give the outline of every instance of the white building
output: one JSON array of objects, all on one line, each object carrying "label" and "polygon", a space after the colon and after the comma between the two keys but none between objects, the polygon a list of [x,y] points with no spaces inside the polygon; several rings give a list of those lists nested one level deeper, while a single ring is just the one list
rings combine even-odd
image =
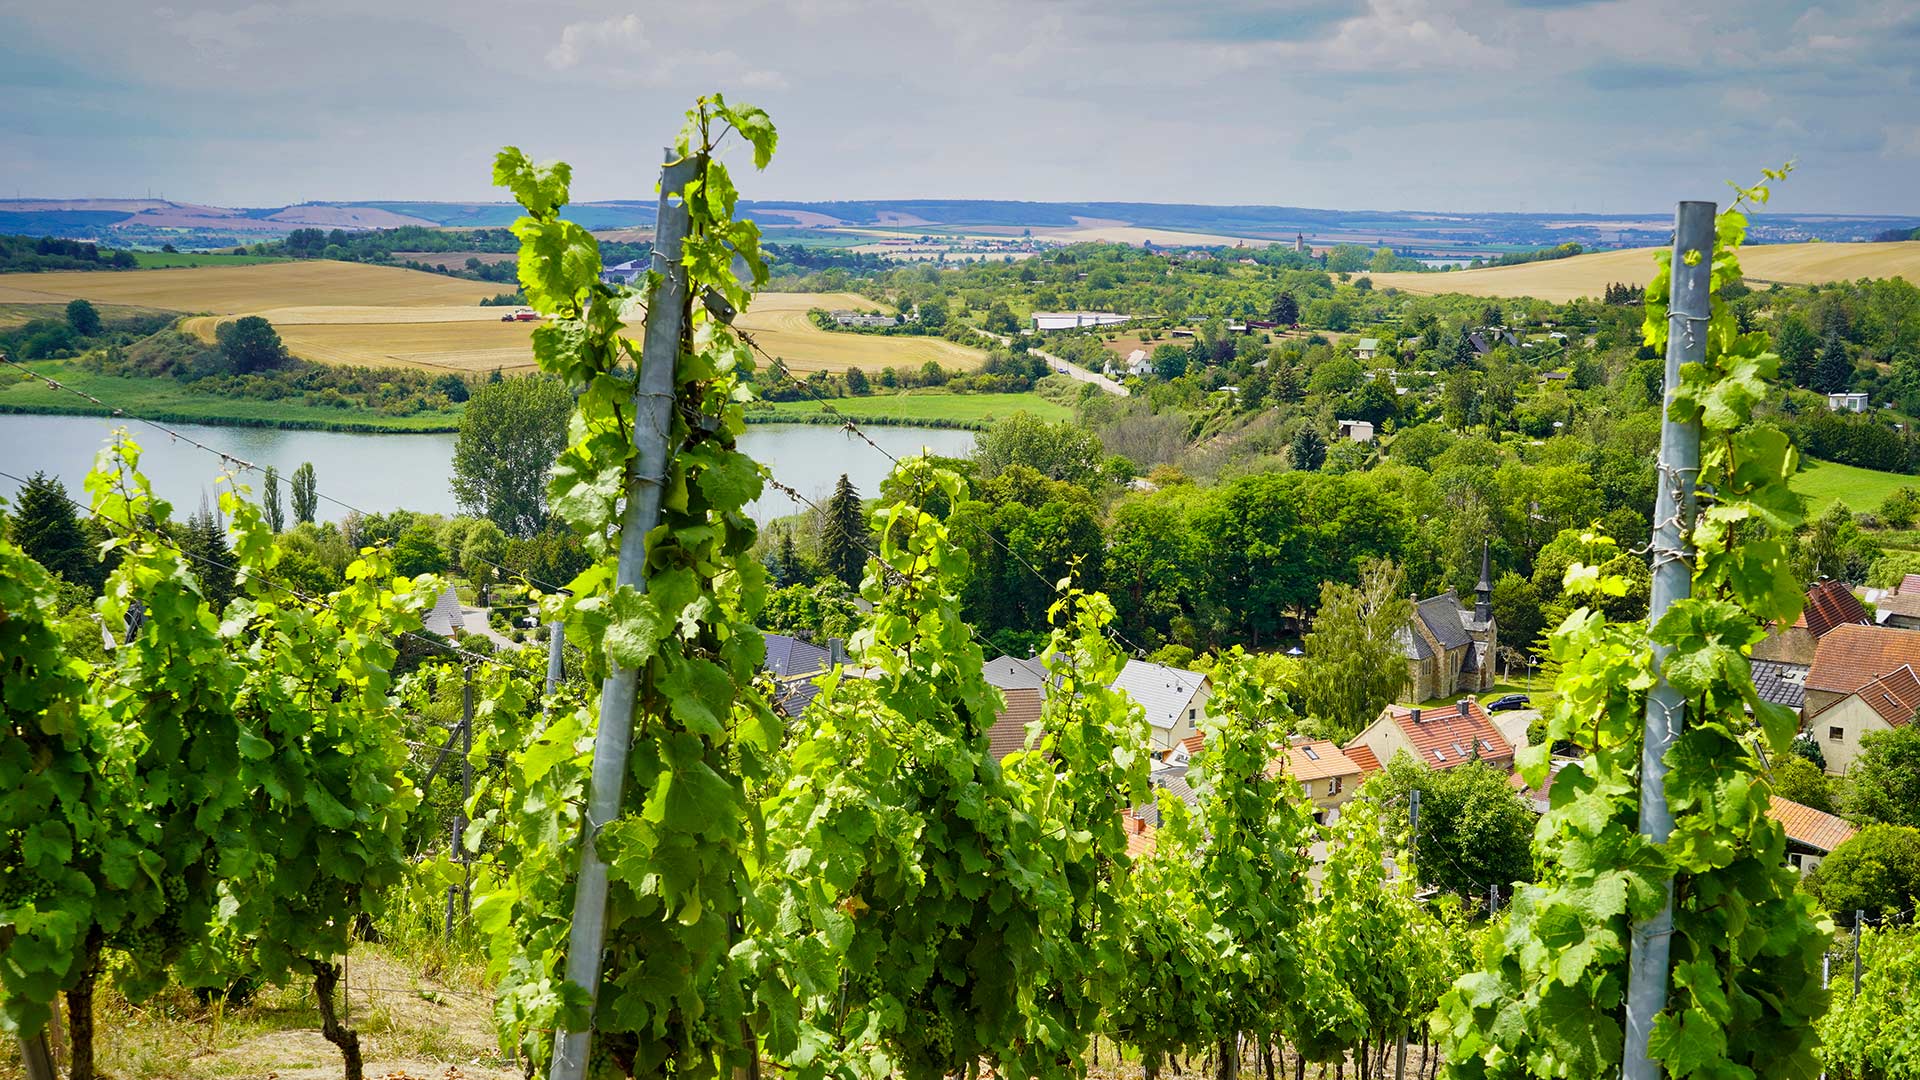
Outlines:
[{"label": "white building", "polygon": [[1832,411],[1865,412],[1869,405],[1869,396],[1865,393],[1834,392],[1827,395],[1828,408]]},{"label": "white building", "polygon": [[648,262],[640,260],[629,260],[612,266],[604,267],[599,276],[601,281],[606,284],[631,284],[646,274],[649,268]]},{"label": "white building", "polygon": [[1358,443],[1367,443],[1373,440],[1375,433],[1373,422],[1361,420],[1337,420],[1339,439],[1349,440]]},{"label": "white building", "polygon": [[1036,332],[1103,327],[1123,324],[1130,321],[1130,317],[1122,314],[1106,312],[1035,312],[1032,316],[1033,327]]},{"label": "white building", "polygon": [[1374,359],[1379,349],[1379,339],[1369,337],[1360,339],[1355,346],[1354,355],[1357,360],[1365,361]]}]

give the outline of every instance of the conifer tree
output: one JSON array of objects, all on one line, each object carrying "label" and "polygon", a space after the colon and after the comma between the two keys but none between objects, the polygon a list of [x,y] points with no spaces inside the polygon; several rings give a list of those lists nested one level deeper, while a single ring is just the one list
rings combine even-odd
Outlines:
[{"label": "conifer tree", "polygon": [[13,542],[43,567],[72,584],[96,590],[104,579],[103,569],[93,553],[63,482],[42,472],[36,472],[20,490],[16,498],[9,529]]},{"label": "conifer tree", "polygon": [[831,497],[826,504],[820,526],[819,549],[824,569],[852,587],[859,588],[867,559],[868,533],[860,497],[846,474],[842,474]]},{"label": "conifer tree", "polygon": [[314,521],[317,508],[317,493],[314,468],[310,462],[301,464],[295,471],[292,478],[292,508],[296,523],[310,524]]}]

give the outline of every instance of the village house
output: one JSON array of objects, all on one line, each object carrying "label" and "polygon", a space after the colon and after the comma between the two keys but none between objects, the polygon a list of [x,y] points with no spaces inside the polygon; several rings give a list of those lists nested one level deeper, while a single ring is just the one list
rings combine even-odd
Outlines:
[{"label": "village house", "polygon": [[[1803,731],[1820,745],[1829,775],[1845,775],[1860,755],[1864,736],[1905,726],[1920,712],[1920,682],[1910,662],[1874,679],[1816,708],[1810,705],[1803,715]],[[1880,633],[1920,636],[1912,631],[1880,631]],[[1830,677],[1832,671],[1822,671],[1821,677]]]},{"label": "village house", "polygon": [[1866,589],[1862,600],[1873,605],[1873,619],[1877,625],[1906,629],[1920,629],[1920,574],[1908,574],[1892,589]]},{"label": "village house", "polygon": [[1844,411],[1857,413],[1866,411],[1869,406],[1869,395],[1865,393],[1831,392],[1827,395],[1827,405],[1830,411]]},{"label": "village house", "polygon": [[644,260],[628,260],[602,269],[599,275],[600,282],[611,285],[631,284],[646,274],[650,264]]},{"label": "village house", "polygon": [[1498,649],[1497,626],[1491,611],[1490,546],[1483,543],[1482,571],[1475,589],[1475,603],[1470,607],[1462,604],[1453,590],[1415,602],[1415,613],[1400,636],[1402,651],[1409,668],[1409,697],[1417,702],[1490,689],[1494,680],[1494,662]]},{"label": "village house", "polygon": [[1367,444],[1373,440],[1375,433],[1373,422],[1362,420],[1337,420],[1338,439]]},{"label": "village house", "polygon": [[1207,717],[1207,705],[1212,691],[1207,677],[1199,673],[1137,659],[1128,661],[1112,687],[1126,693],[1145,710],[1152,746],[1157,751],[1170,751],[1199,735],[1201,722]]},{"label": "village house", "polygon": [[1855,828],[1843,818],[1776,796],[1770,798],[1767,815],[1782,825],[1787,836],[1787,862],[1804,875],[1809,872],[1836,848],[1855,834]]},{"label": "village house", "polygon": [[1873,621],[1860,601],[1844,583],[1824,579],[1808,590],[1801,616],[1791,626],[1775,628],[1751,650],[1754,658],[1804,665],[1812,665],[1818,641],[1837,627],[1845,625],[1870,625]]},{"label": "village house", "polygon": [[1920,668],[1920,631],[1856,624],[1845,624],[1832,629],[1818,639],[1805,682],[1804,717],[1811,717],[1872,682],[1909,665]]},{"label": "village house", "polygon": [[1400,753],[1437,770],[1451,769],[1468,761],[1479,760],[1505,772],[1512,768],[1514,750],[1477,701],[1467,697],[1454,704],[1430,708],[1388,705],[1377,719],[1342,748],[1365,771],[1354,751],[1363,747],[1375,762],[1390,763]]},{"label": "village house", "polygon": [[1354,356],[1356,360],[1367,361],[1374,359],[1379,350],[1379,341],[1375,338],[1368,337],[1359,339],[1354,348]]},{"label": "village house", "polygon": [[[1301,784],[1303,792],[1314,807],[1315,821],[1323,825],[1337,821],[1341,808],[1353,799],[1363,778],[1363,769],[1335,744],[1328,740],[1297,737],[1286,748],[1284,766],[1286,774]],[[1277,760],[1269,769],[1269,775],[1278,775],[1283,763]]]},{"label": "village house", "polygon": [[1136,348],[1129,353],[1124,362],[1118,365],[1109,359],[1105,366],[1105,374],[1109,377],[1117,378],[1132,377],[1147,377],[1152,375],[1154,370],[1150,356],[1144,349]]},{"label": "village house", "polygon": [[1041,719],[1045,695],[1042,687],[1024,687],[1001,690],[1005,703],[988,732],[990,752],[996,762],[1002,761],[1013,752],[1025,749],[1030,728]]}]

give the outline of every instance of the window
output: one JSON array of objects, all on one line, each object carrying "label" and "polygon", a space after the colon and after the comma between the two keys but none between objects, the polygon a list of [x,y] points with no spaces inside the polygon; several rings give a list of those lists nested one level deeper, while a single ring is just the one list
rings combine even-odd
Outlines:
[{"label": "window", "polygon": [[1311,745],[1302,746],[1302,751],[1305,757],[1311,761],[1319,761],[1319,756]]},{"label": "window", "polygon": [[1342,780],[1339,776],[1328,779],[1327,792],[1328,797],[1338,796],[1342,790]]},{"label": "window", "polygon": [[1445,762],[1447,759],[1443,750],[1436,748],[1431,751],[1432,755],[1437,762]]},{"label": "window", "polygon": [[1197,709],[1189,709],[1189,713],[1188,717],[1190,721],[1197,720]]},{"label": "window", "polygon": [[1830,741],[1844,741],[1844,728],[1837,726],[1829,727],[1829,733],[1828,737]]}]

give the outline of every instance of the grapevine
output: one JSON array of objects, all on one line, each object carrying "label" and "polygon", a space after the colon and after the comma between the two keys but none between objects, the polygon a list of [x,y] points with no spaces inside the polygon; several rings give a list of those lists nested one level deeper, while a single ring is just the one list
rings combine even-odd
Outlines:
[{"label": "grapevine", "polygon": [[[1805,1077],[1816,1073],[1813,1023],[1826,1008],[1818,958],[1832,932],[1785,863],[1783,827],[1769,819],[1760,749],[1783,755],[1798,725],[1793,712],[1757,697],[1746,655],[1772,622],[1792,623],[1803,603],[1787,559],[1792,531],[1803,519],[1799,499],[1787,485],[1798,458],[1783,432],[1750,421],[1778,366],[1764,333],[1740,333],[1720,289],[1738,278],[1746,208],[1769,198],[1765,182],[1744,190],[1716,222],[1705,362],[1684,367],[1668,416],[1702,423],[1700,512],[1691,529],[1693,590],[1652,627],[1607,622],[1591,605],[1575,611],[1552,635],[1551,657],[1562,666],[1546,741],[1521,755],[1523,774],[1535,785],[1545,780],[1549,745],[1573,741],[1586,755],[1560,773],[1534,845],[1541,883],[1519,888],[1503,921],[1480,943],[1479,969],[1458,981],[1433,1021],[1457,1077],[1600,1076],[1619,1069],[1623,1040],[1622,1003],[1630,925],[1659,909],[1667,881],[1673,884],[1672,991],[1652,1030],[1648,1053],[1673,1078]],[[1654,844],[1637,831],[1638,757],[1646,693],[1655,682],[1652,643],[1672,648],[1662,674],[1686,698],[1685,727],[1667,756],[1666,795],[1677,824],[1667,844]],[[1601,556],[1568,570],[1569,591],[1616,596],[1625,584],[1600,572],[1611,542],[1591,537]],[[1665,345],[1671,268],[1665,257],[1646,295],[1647,344]]]}]

